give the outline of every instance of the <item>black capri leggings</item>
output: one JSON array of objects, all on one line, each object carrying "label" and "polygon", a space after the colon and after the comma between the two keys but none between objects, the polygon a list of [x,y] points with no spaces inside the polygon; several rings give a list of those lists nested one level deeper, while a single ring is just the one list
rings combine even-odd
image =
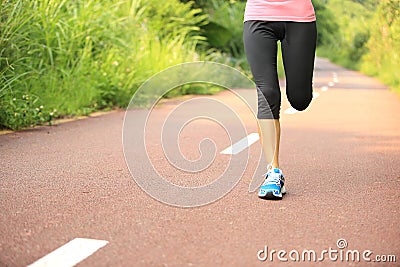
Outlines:
[{"label": "black capri leggings", "polygon": [[278,22],[256,21],[246,21],[244,24],[244,31],[243,36],[246,55],[257,87],[258,97],[258,119],[279,119],[281,102],[281,95],[277,71],[277,40],[281,41],[282,53],[283,60],[286,78],[286,93],[289,101],[293,108],[300,111],[306,109],[309,105],[312,99],[312,84],[315,54],[317,34],[316,22]]}]

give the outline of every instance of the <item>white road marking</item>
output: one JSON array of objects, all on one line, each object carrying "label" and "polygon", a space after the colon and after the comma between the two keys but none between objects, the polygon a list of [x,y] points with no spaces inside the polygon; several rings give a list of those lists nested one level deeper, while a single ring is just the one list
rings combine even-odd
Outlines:
[{"label": "white road marking", "polygon": [[235,155],[239,153],[249,147],[260,139],[259,134],[257,133],[253,133],[242,139],[236,143],[222,151],[220,154],[231,155]]},{"label": "white road marking", "polygon": [[325,92],[329,90],[330,89],[326,86],[323,86],[321,89],[321,91]]},{"label": "white road marking", "polygon": [[89,239],[80,238],[76,238],[55,250],[49,254],[40,259],[28,266],[29,267],[48,267],[52,266],[63,267],[70,267],[74,266],[85,259],[90,256],[94,253],[101,248],[105,246],[109,243],[108,241]]},{"label": "white road marking", "polygon": [[297,110],[292,107],[289,108],[284,111],[285,115],[286,114],[292,115],[297,113],[299,111]]},{"label": "white road marking", "polygon": [[329,82],[328,85],[329,86],[331,87],[335,85],[335,83],[333,82]]},{"label": "white road marking", "polygon": [[334,77],[333,80],[334,83],[339,83],[339,81],[337,77]]}]

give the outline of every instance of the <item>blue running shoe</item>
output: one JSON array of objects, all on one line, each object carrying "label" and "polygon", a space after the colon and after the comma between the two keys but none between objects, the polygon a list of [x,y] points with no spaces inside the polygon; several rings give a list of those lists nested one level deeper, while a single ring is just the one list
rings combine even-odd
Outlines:
[{"label": "blue running shoe", "polygon": [[266,199],[282,199],[282,195],[286,193],[286,190],[284,184],[285,179],[283,175],[281,170],[277,168],[273,168],[267,172],[265,181],[264,182],[261,186],[259,190],[258,196],[261,198]]}]

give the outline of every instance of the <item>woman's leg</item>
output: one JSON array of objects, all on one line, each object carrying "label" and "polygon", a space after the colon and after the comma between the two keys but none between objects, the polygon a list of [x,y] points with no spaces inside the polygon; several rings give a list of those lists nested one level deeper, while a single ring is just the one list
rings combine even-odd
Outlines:
[{"label": "woman's leg", "polygon": [[249,21],[244,24],[244,40],[246,55],[257,87],[258,99],[258,112],[257,117],[259,122],[261,141],[266,160],[266,164],[279,169],[279,152],[280,130],[279,116],[281,101],[281,96],[277,71],[277,40],[284,36],[281,34],[284,28],[283,23],[275,22]]},{"label": "woman's leg", "polygon": [[273,120],[267,120],[259,119],[258,121],[260,129],[261,141],[262,147],[267,160],[267,164],[271,168],[280,168],[279,161],[280,138],[281,132],[280,122],[279,119]]},{"label": "woman's leg", "polygon": [[300,111],[306,109],[309,105],[313,97],[312,92],[312,84],[314,65],[316,44],[317,32],[315,22],[286,22],[285,37],[282,41],[282,54],[286,77],[286,90],[288,99],[293,108]]}]

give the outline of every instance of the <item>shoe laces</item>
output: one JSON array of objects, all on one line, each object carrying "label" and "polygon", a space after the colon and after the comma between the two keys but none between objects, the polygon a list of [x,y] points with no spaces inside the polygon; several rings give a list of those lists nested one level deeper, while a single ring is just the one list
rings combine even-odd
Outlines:
[{"label": "shoe laces", "polygon": [[272,171],[268,171],[264,176],[266,176],[266,178],[263,184],[263,186],[272,184],[281,185],[281,174],[279,173],[273,173]]}]

